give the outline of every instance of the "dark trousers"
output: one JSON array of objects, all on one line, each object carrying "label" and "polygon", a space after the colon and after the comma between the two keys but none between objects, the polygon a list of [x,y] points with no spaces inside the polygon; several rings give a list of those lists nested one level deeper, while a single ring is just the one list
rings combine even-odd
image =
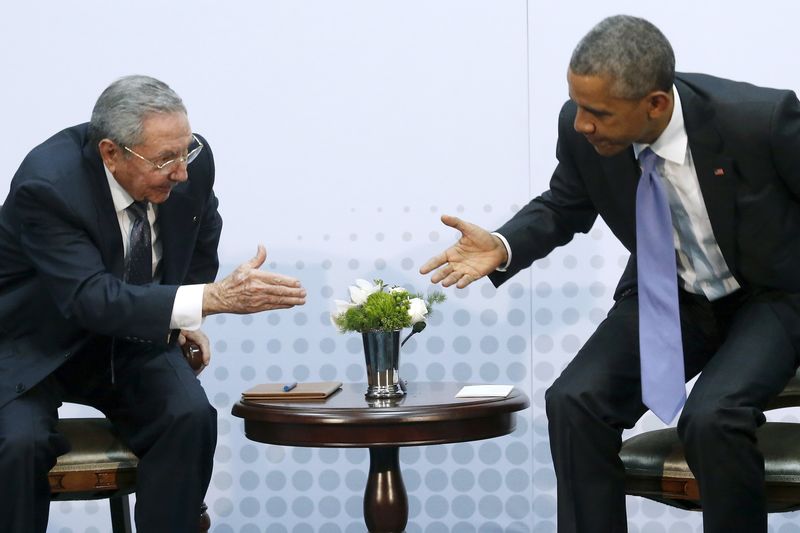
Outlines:
[{"label": "dark trousers", "polygon": [[138,467],[135,518],[137,529],[140,533],[197,532],[200,507],[210,480],[216,439],[216,412],[210,405],[200,383],[176,346],[164,352],[142,351],[142,345],[120,344],[116,345],[114,361],[115,383],[111,384],[109,347],[98,345],[80,353],[40,384],[0,409],[0,496],[0,531],[11,533],[44,533],[47,526],[50,492],[47,475],[59,456],[69,450],[69,444],[55,430],[58,408],[62,401],[78,402],[95,407],[105,414],[140,460]]},{"label": "dark trousers", "polygon": [[[798,366],[797,343],[791,326],[798,314],[779,297],[738,292],[714,303],[681,291],[681,320],[687,381],[702,371],[679,418],[678,429],[689,465],[699,484],[705,533],[767,532],[763,458],[756,446],[755,430],[765,421],[763,410],[769,400],[781,391]],[[647,410],[641,400],[638,342],[638,305],[636,293],[623,297],[547,392],[546,403],[551,448],[557,480],[558,532],[563,533],[618,533],[627,531],[623,465],[618,457],[623,429],[630,429]]]}]

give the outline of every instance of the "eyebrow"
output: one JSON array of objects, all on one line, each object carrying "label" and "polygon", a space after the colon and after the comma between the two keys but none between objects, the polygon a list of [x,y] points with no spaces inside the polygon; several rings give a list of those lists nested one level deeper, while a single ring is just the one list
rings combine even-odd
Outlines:
[{"label": "eyebrow", "polygon": [[182,155],[183,151],[188,152],[191,146],[194,141],[194,137],[190,134],[188,143],[185,149],[179,152],[172,150],[166,150],[159,153],[155,158],[160,159],[173,158]]},{"label": "eyebrow", "polygon": [[604,110],[597,109],[590,106],[582,105],[576,103],[576,106],[577,105],[586,111],[594,115],[599,116],[607,116],[611,114],[611,112]]},{"label": "eyebrow", "polygon": [[574,97],[571,90],[570,90],[568,94],[570,100],[578,107],[596,116],[607,116],[611,115],[611,112],[605,110],[601,110],[593,107],[578,103]]}]

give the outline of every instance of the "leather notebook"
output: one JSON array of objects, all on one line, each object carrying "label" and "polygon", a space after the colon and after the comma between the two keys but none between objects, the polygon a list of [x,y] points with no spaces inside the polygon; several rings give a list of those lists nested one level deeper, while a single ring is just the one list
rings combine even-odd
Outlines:
[{"label": "leather notebook", "polygon": [[337,381],[326,381],[322,382],[304,382],[298,383],[295,387],[288,391],[284,391],[284,383],[270,383],[257,385],[243,392],[242,397],[243,400],[257,401],[262,400],[310,400],[325,399],[342,387],[342,383]]}]

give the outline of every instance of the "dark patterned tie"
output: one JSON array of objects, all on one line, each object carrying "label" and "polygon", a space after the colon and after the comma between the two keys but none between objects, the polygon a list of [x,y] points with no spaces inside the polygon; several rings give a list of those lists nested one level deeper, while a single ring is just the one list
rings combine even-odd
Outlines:
[{"label": "dark patterned tie", "polygon": [[639,330],[642,398],[645,405],[665,423],[670,423],[685,402],[686,397],[677,280],[677,270],[671,214],[664,183],[656,167],[659,158],[649,147],[638,155],[642,166],[642,173],[637,190],[636,209],[637,265],[639,314]]},{"label": "dark patterned tie", "polygon": [[148,201],[133,202],[126,210],[131,220],[131,228],[129,238],[129,252],[126,264],[125,282],[132,284],[141,285],[152,282],[152,264],[151,228],[147,215]]}]

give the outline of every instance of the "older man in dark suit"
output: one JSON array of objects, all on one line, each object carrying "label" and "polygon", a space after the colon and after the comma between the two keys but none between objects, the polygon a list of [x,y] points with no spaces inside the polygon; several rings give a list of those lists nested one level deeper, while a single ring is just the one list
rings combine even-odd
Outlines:
[{"label": "older man in dark suit", "polygon": [[99,96],[90,122],[61,131],[30,152],[12,180],[10,192],[0,212],[0,478],[0,531],[20,533],[45,532],[49,502],[48,471],[69,446],[55,430],[61,400],[80,401],[104,411],[139,458],[136,516],[137,531],[157,533],[197,531],[200,506],[210,479],[216,436],[216,414],[192,370],[182,356],[180,345],[189,341],[199,346],[206,365],[211,354],[208,340],[199,329],[203,316],[216,313],[249,313],[304,304],[305,292],[297,279],[259,270],[267,255],[261,245],[256,256],[219,282],[213,283],[218,267],[217,249],[222,225],[214,192],[214,161],[208,142],[191,131],[186,110],[180,98],[163,82],[144,76],[130,76],[114,82]]},{"label": "older man in dark suit", "polygon": [[[558,531],[563,532],[626,532],[624,473],[618,456],[623,428],[631,428],[648,408],[669,423],[683,406],[678,428],[690,466],[699,483],[706,533],[767,532],[763,459],[756,445],[755,429],[764,422],[763,410],[768,400],[782,389],[797,368],[800,343],[800,104],[794,92],[763,88],[699,74],[675,74],[672,47],[660,31],[646,20],[616,15],[597,24],[574,49],[568,72],[570,99],[559,114],[558,164],[548,188],[493,234],[454,217],[444,216],[442,222],[462,232],[460,242],[423,265],[422,273],[435,271],[432,281],[462,287],[487,274],[496,286],[571,239],[576,232],[588,232],[599,214],[631,254],[609,314],[545,395],[551,447],[558,483]],[[687,401],[684,381],[701,373]]]}]

